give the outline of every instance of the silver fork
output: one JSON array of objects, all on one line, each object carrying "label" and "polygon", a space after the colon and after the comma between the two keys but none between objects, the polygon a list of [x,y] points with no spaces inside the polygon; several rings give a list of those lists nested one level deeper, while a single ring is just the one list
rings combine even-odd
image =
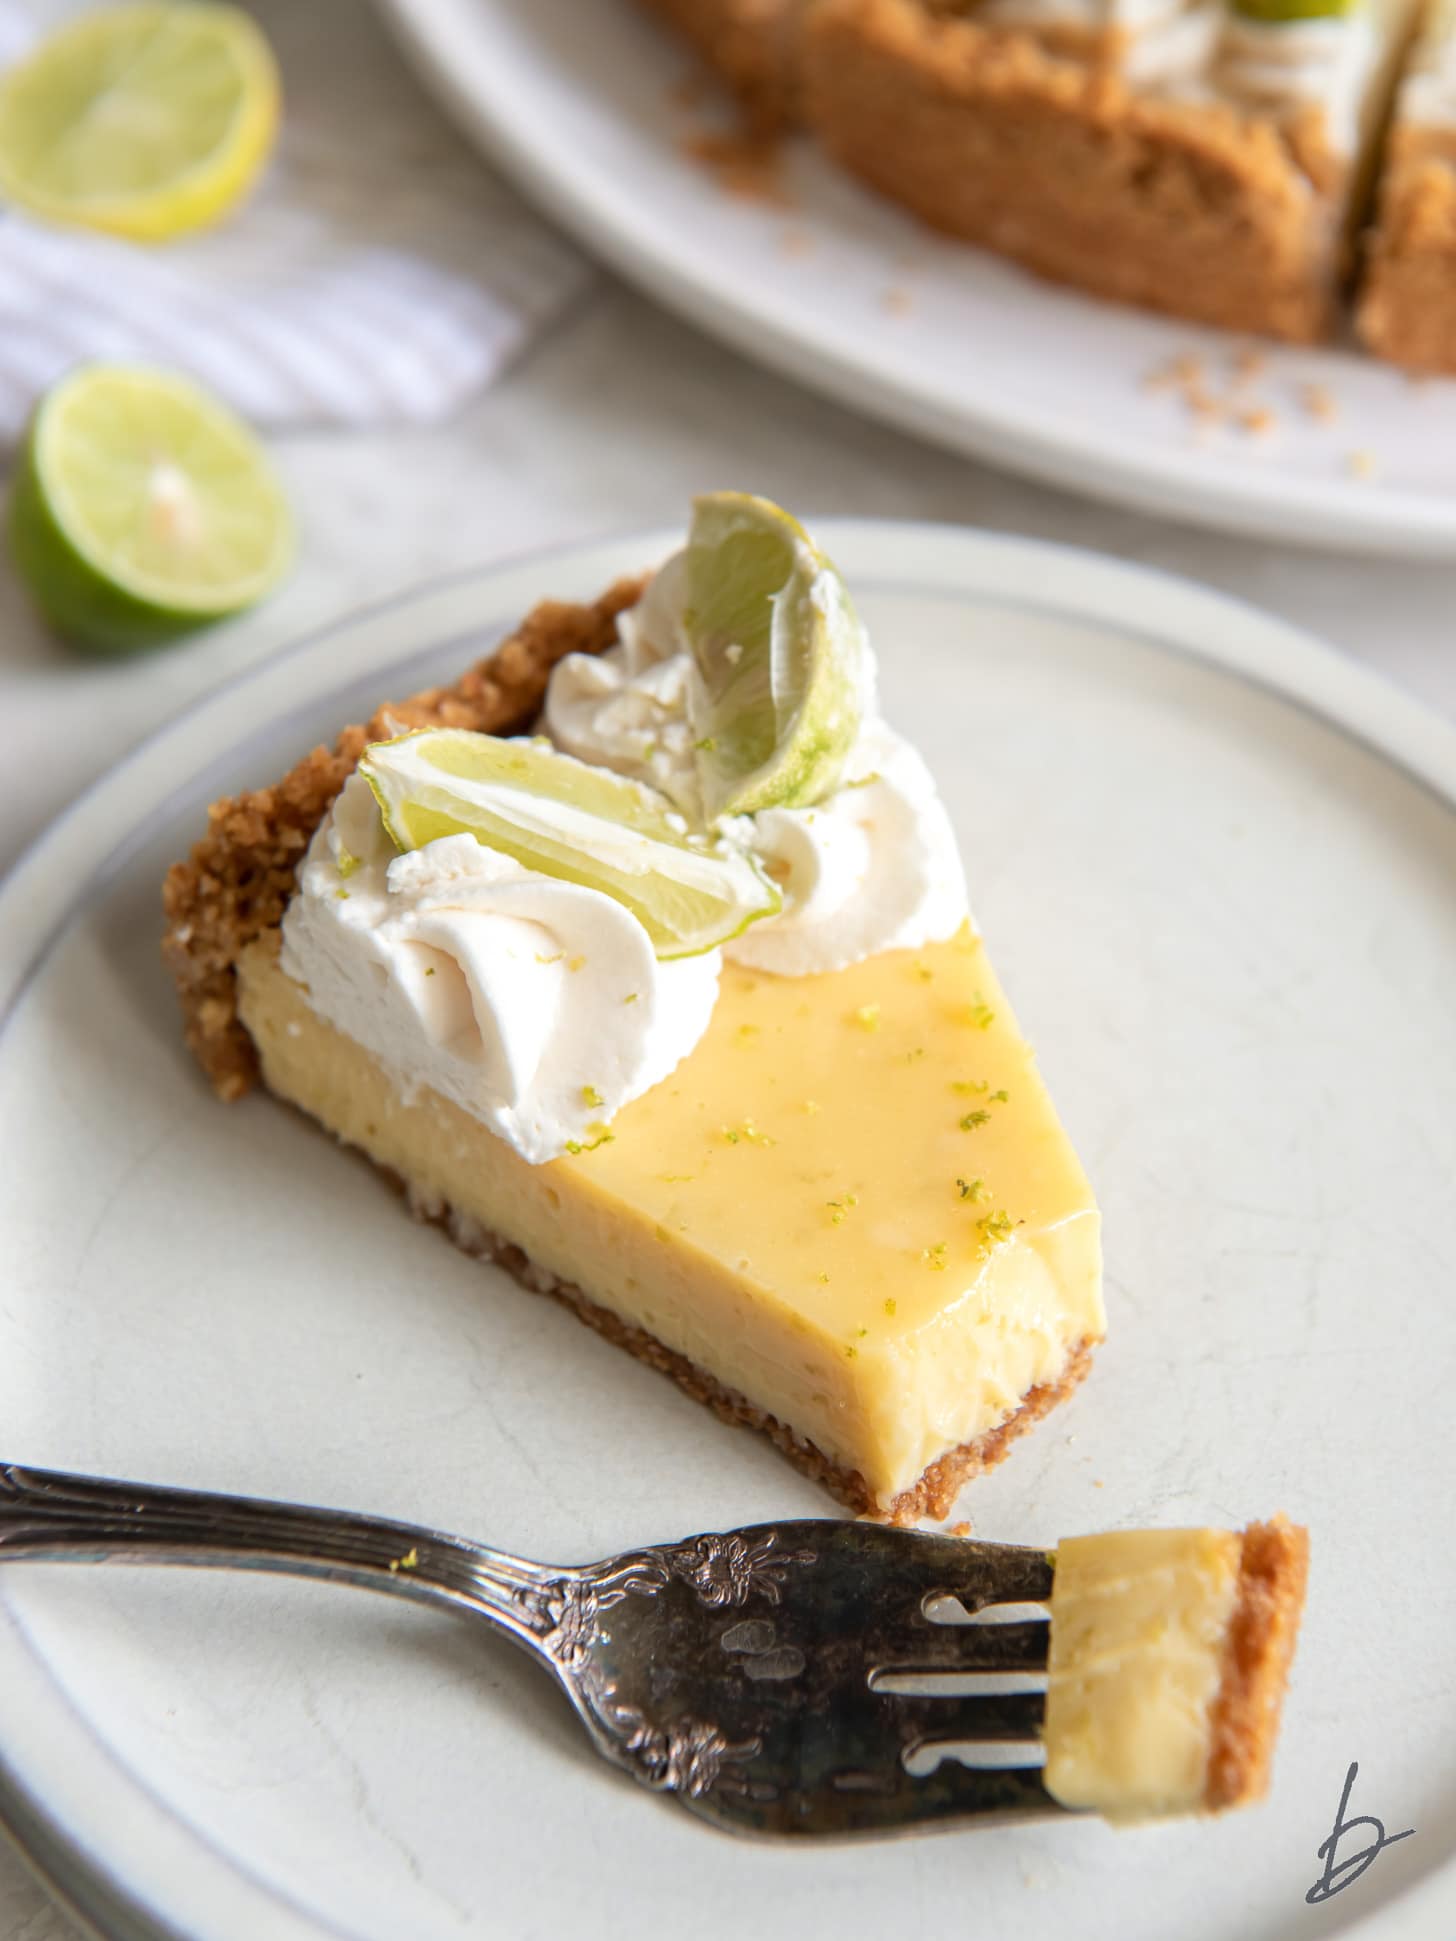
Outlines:
[{"label": "silver fork", "polygon": [[672,1795],[705,1820],[740,1833],[838,1835],[904,1829],[925,1823],[1060,1813],[1040,1781],[1040,1743],[1053,1565],[1046,1551],[839,1521],[791,1521],[712,1533],[571,1568],[530,1562],[442,1532],[353,1514],[0,1464],[0,1559],[255,1567],[358,1585],[475,1615],[514,1641],[559,1682],[600,1753],[651,1790]]}]

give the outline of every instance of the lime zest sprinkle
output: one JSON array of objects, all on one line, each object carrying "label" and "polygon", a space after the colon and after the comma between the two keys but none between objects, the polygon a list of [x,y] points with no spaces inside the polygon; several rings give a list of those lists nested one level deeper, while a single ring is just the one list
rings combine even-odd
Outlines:
[{"label": "lime zest sprinkle", "polygon": [[989,1095],[992,1103],[999,1103],[1003,1104],[1009,1102],[1009,1092],[1003,1088]]},{"label": "lime zest sprinkle", "polygon": [[600,1108],[604,1102],[603,1095],[593,1086],[588,1084],[581,1087],[581,1099],[583,1104],[590,1108]]},{"label": "lime zest sprinkle", "polygon": [[877,1031],[880,1025],[880,1005],[876,1003],[867,1003],[857,1008],[853,1014],[853,1021],[864,1031]]},{"label": "lime zest sprinkle", "polygon": [[566,968],[568,972],[576,973],[582,970],[586,963],[585,955],[577,954],[567,960]]},{"label": "lime zest sprinkle", "polygon": [[913,967],[914,973],[921,981],[928,982],[933,980],[935,973],[933,968],[918,961]]},{"label": "lime zest sprinkle", "polygon": [[884,1311],[886,1315],[892,1317],[896,1314],[897,1308],[897,1303],[894,1297],[887,1297],[884,1302]]},{"label": "lime zest sprinkle", "polygon": [[974,1028],[983,1031],[989,1029],[995,1020],[995,1012],[985,1001],[978,990],[974,995],[974,1001],[967,1013],[967,1021]]},{"label": "lime zest sprinkle", "polygon": [[745,1119],[740,1127],[735,1128],[727,1126],[721,1128],[722,1136],[731,1144],[735,1145],[741,1142],[773,1148],[778,1142],[775,1138],[761,1131],[752,1119]]},{"label": "lime zest sprinkle", "polygon": [[626,995],[623,1000],[624,1005],[634,1003],[639,1001],[640,993],[634,991]]},{"label": "lime zest sprinkle", "polygon": [[998,1246],[1010,1238],[1019,1222],[1013,1221],[1005,1210],[998,1210],[981,1218],[976,1224],[984,1242],[991,1247]]},{"label": "lime zest sprinkle", "polygon": [[857,1348],[852,1344],[845,1344],[844,1351],[846,1358],[854,1359],[857,1355]]},{"label": "lime zest sprinkle", "polygon": [[351,894],[346,888],[337,888],[334,892],[335,898],[339,900],[348,900]]},{"label": "lime zest sprinkle", "polygon": [[689,1183],[694,1179],[695,1175],[686,1175],[665,1173],[658,1176],[663,1183]]},{"label": "lime zest sprinkle", "polygon": [[409,1550],[399,1557],[389,1561],[387,1568],[390,1573],[394,1574],[402,1570],[409,1571],[416,1569],[419,1563],[419,1554],[416,1546],[412,1546]]},{"label": "lime zest sprinkle", "polygon": [[565,954],[563,950],[552,954],[535,953],[535,961],[544,966],[549,966],[561,962]]},{"label": "lime zest sprinkle", "polygon": [[848,1212],[858,1205],[858,1197],[852,1193],[845,1193],[840,1200],[830,1200],[825,1203],[830,1212],[831,1222],[834,1226],[841,1225]]},{"label": "lime zest sprinkle", "polygon": [[803,1109],[806,1115],[812,1116],[816,1115],[822,1111],[822,1105],[814,1099],[805,1099]]},{"label": "lime zest sprinkle", "polygon": [[968,1180],[957,1177],[956,1184],[960,1198],[974,1203],[979,1201],[985,1197],[986,1190],[984,1178],[978,1176]]},{"label": "lime zest sprinkle", "polygon": [[592,1124],[585,1129],[596,1136],[585,1142],[570,1140],[566,1141],[566,1151],[573,1156],[594,1151],[614,1141],[615,1135],[599,1124]]},{"label": "lime zest sprinkle", "polygon": [[959,1122],[961,1129],[969,1131],[975,1130],[989,1121],[991,1114],[985,1110],[975,1110],[963,1116]]},{"label": "lime zest sprinkle", "polygon": [[816,1277],[818,1283],[824,1285],[828,1285],[830,1281],[829,1273],[821,1271]]},{"label": "lime zest sprinkle", "polygon": [[921,1260],[933,1271],[945,1271],[947,1264],[947,1242],[941,1241],[921,1251]]},{"label": "lime zest sprinkle", "polygon": [[436,975],[436,968],[433,966],[427,966],[424,971],[424,975],[427,977]]},{"label": "lime zest sprinkle", "polygon": [[717,743],[715,737],[707,736],[693,744],[695,750],[710,753],[716,751]]},{"label": "lime zest sprinkle", "polygon": [[969,1096],[985,1096],[989,1089],[989,1081],[952,1081],[950,1088],[954,1094]]},{"label": "lime zest sprinkle", "polygon": [[341,878],[346,879],[356,872],[361,866],[361,859],[340,845],[337,856],[336,863],[337,871]]}]

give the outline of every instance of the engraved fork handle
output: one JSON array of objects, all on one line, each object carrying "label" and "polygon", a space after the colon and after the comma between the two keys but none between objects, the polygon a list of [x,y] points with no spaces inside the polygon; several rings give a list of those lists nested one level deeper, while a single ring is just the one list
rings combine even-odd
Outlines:
[{"label": "engraved fork handle", "polygon": [[475,1613],[551,1664],[540,1635],[540,1598],[547,1589],[578,1573],[540,1566],[457,1538],[398,1522],[257,1500],[99,1479],[0,1463],[0,1561],[78,1561],[206,1566],[259,1570],[330,1580]]}]

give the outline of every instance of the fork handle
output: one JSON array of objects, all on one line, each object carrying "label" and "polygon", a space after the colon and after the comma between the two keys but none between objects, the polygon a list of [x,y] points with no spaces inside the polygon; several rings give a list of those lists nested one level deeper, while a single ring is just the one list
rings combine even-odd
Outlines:
[{"label": "fork handle", "polygon": [[207,1566],[262,1570],[344,1583],[475,1613],[543,1656],[541,1599],[572,1572],[546,1568],[454,1537],[399,1522],[262,1500],[104,1479],[0,1463],[0,1561],[60,1561]]}]

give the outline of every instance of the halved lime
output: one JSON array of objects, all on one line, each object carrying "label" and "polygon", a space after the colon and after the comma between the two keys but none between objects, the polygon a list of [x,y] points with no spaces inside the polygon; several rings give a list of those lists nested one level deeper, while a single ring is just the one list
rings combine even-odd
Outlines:
[{"label": "halved lime", "polygon": [[684,629],[697,673],[691,710],[705,807],[710,818],[780,806],[806,806],[833,792],[858,733],[864,638],[841,577],[795,519],[767,500],[734,491],[698,497],[687,549],[687,596]]},{"label": "halved lime", "polygon": [[84,365],[54,386],[34,413],[19,459],[10,507],[10,538],[17,565],[43,615],[64,634],[88,645],[120,653],[158,643],[252,605],[278,581],[292,553],[292,522],[282,490],[267,456],[251,432],[226,408],[184,379],[151,370]]},{"label": "halved lime", "polygon": [[530,741],[502,739],[470,730],[423,730],[367,749],[359,767],[377,798],[387,831],[401,850],[415,849],[439,837],[465,833],[538,873],[603,892],[625,906],[646,928],[658,957],[668,959],[700,954],[738,936],[750,923],[781,909],[781,894],[749,854],[732,842],[691,835],[665,798],[643,785]]},{"label": "halved lime", "polygon": [[272,147],[279,118],[279,75],[268,42],[248,13],[232,5],[148,1],[94,10],[60,28],[0,80],[0,195],[52,221],[81,224],[149,243],[163,241],[211,225],[227,214],[250,189]]}]

